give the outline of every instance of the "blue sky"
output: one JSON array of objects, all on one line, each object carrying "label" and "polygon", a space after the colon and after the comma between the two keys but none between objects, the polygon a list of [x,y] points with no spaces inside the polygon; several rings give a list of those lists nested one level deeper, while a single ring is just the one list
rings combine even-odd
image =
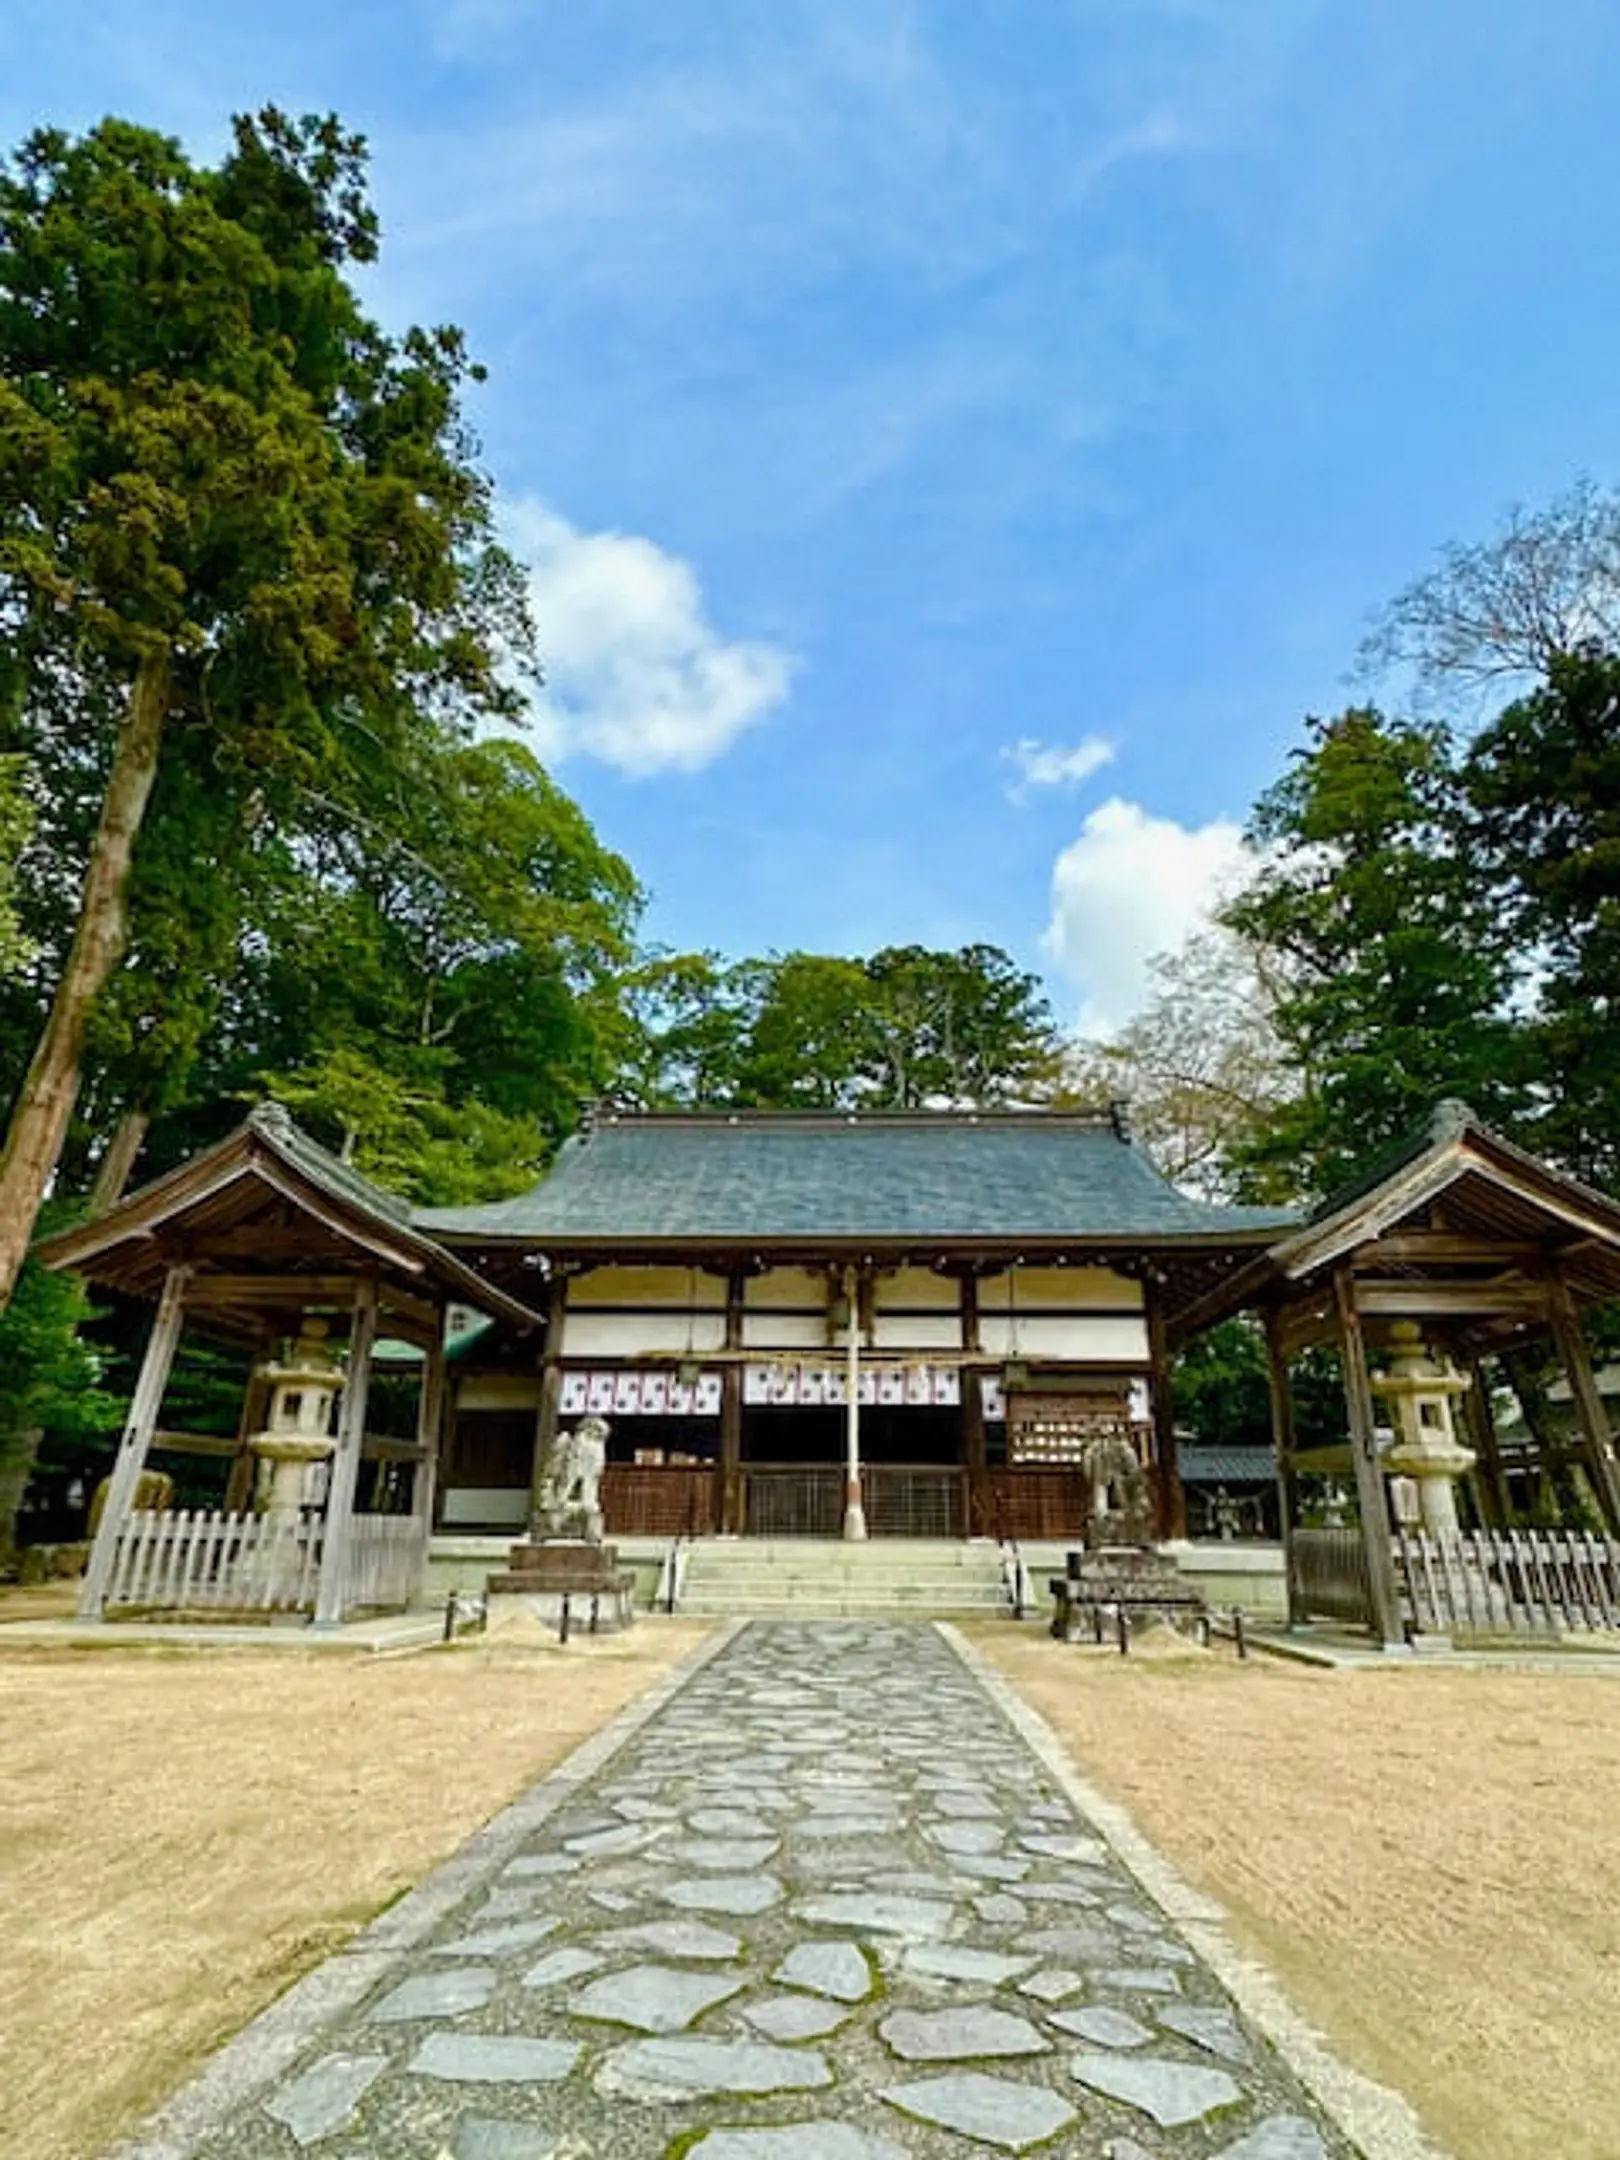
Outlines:
[{"label": "blue sky", "polygon": [[507,0],[8,0],[0,16],[0,138],[120,111],[216,154],[234,108],[337,109],[371,137],[386,246],[370,297],[387,320],[457,320],[492,373],[475,411],[516,544],[532,565],[552,692],[535,725],[559,774],[650,886],[649,936],[738,952],[994,940],[1045,974],[1063,1017],[1116,1023],[1140,994],[1145,956],[1177,941],[1236,858],[1235,829],[1312,712],[1338,707],[1367,615],[1454,539],[1484,538],[1510,503],[1544,501],[1582,471],[1615,479],[1620,12],[1605,0]]}]

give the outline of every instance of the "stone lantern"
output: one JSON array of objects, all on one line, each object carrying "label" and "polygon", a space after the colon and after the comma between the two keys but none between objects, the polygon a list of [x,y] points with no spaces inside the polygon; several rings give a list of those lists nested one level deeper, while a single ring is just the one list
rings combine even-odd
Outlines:
[{"label": "stone lantern", "polygon": [[1417,1323],[1400,1319],[1392,1324],[1388,1368],[1371,1379],[1372,1390],[1386,1405],[1395,1440],[1382,1457],[1386,1472],[1415,1482],[1419,1509],[1423,1530],[1436,1539],[1455,1540],[1459,1534],[1454,1482],[1473,1466],[1475,1453],[1456,1440],[1453,1417],[1453,1401],[1467,1390],[1467,1381],[1449,1361],[1430,1356]]},{"label": "stone lantern", "polygon": [[298,1517],[305,1502],[308,1469],[333,1453],[332,1406],[343,1385],[345,1375],[326,1347],[327,1323],[317,1318],[305,1318],[286,1362],[269,1361],[257,1368],[255,1376],[271,1388],[266,1427],[247,1443],[260,1464],[259,1505],[263,1512],[282,1517]]}]

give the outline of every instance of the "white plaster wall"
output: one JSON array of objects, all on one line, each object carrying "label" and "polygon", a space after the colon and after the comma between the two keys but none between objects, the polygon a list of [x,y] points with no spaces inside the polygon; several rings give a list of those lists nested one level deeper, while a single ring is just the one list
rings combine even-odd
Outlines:
[{"label": "white plaster wall", "polygon": [[1077,1363],[1144,1364],[1149,1359],[1146,1320],[1126,1314],[1111,1316],[1036,1317],[989,1313],[981,1317],[982,1350],[989,1356],[1035,1358]]}]

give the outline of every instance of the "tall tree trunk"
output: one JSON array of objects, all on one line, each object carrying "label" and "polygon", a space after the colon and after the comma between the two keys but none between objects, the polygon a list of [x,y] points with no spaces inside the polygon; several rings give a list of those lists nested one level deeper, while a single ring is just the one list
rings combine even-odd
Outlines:
[{"label": "tall tree trunk", "polygon": [[115,749],[113,764],[85,877],[76,932],[51,1010],[25,1079],[0,1158],[0,1312],[7,1306],[30,1241],[37,1212],[58,1161],[80,1084],[83,1045],[91,1007],[121,957],[127,932],[125,892],[134,847],[155,777],[171,687],[168,656],[152,654],[140,663]]},{"label": "tall tree trunk", "polygon": [[1502,1368],[1519,1405],[1524,1424],[1537,1446],[1537,1484],[1561,1523],[1578,1526],[1587,1512],[1572,1456],[1572,1436],[1561,1423],[1548,1393],[1553,1371],[1547,1353],[1536,1346],[1506,1351],[1501,1357]]},{"label": "tall tree trunk", "polygon": [[89,1211],[92,1217],[100,1216],[117,1203],[128,1185],[133,1168],[151,1122],[151,1111],[140,1108],[129,1108],[122,1114],[99,1164],[89,1199]]}]

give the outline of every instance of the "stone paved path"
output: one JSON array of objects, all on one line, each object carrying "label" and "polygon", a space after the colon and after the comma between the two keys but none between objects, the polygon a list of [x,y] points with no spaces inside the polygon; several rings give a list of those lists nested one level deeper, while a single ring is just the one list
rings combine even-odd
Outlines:
[{"label": "stone paved path", "polygon": [[944,2160],[1029,2151],[1104,2160],[1341,2160],[1351,2149],[1323,2125],[1291,2077],[1073,1809],[948,1645],[927,1625],[808,1622],[747,1627],[427,1942],[415,1948],[284,2080],[203,2146],[209,2160],[350,2160]]}]

